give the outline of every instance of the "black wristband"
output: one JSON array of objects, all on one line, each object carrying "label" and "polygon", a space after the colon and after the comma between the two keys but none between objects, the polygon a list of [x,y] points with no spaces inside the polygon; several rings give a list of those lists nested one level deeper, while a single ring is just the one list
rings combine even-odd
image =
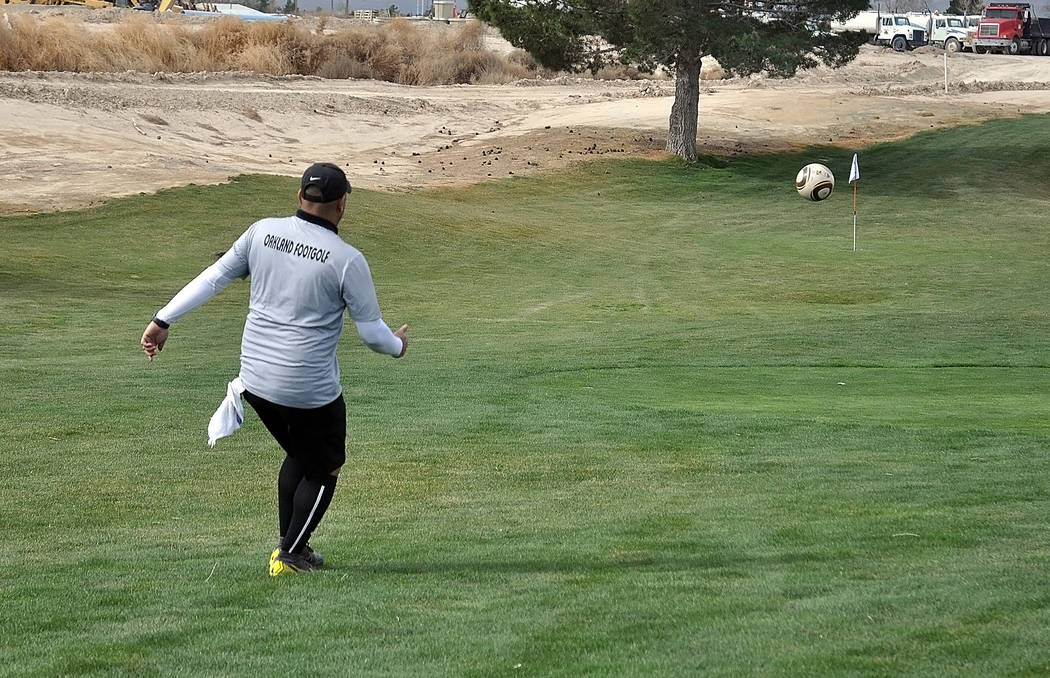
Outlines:
[{"label": "black wristband", "polygon": [[159,318],[155,316],[152,318],[152,322],[162,329],[166,329],[170,328],[170,323],[165,322],[159,319]]}]

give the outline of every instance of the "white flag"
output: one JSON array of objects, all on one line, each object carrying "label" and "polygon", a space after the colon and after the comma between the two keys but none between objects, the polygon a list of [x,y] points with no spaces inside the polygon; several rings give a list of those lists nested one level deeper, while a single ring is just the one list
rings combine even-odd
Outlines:
[{"label": "white flag", "polygon": [[848,183],[852,183],[860,178],[858,162],[858,158],[857,154],[854,154],[851,167]]}]

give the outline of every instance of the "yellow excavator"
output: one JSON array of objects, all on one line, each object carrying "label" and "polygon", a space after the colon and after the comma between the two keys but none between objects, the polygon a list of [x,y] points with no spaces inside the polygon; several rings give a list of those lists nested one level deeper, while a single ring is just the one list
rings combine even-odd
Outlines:
[{"label": "yellow excavator", "polygon": [[0,0],[0,4],[66,5],[76,5],[97,8],[121,7],[149,11],[166,11],[179,12],[185,9],[201,11],[216,11],[215,5],[208,3],[198,3],[187,0]]},{"label": "yellow excavator", "polygon": [[95,8],[104,8],[114,6],[114,3],[106,0],[0,0],[0,4],[23,4],[46,5],[77,5]]}]

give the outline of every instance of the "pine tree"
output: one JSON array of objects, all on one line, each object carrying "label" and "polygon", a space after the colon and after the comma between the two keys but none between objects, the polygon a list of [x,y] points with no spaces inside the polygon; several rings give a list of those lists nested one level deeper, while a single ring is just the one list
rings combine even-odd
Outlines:
[{"label": "pine tree", "polygon": [[728,74],[743,76],[763,71],[774,77],[789,77],[798,70],[822,64],[838,67],[854,59],[868,36],[862,33],[831,33],[829,21],[847,19],[868,8],[868,0],[753,0],[709,2],[702,0],[468,0],[468,8],[480,19],[496,27],[510,43],[529,52],[536,61],[549,68],[568,71],[596,70],[612,62],[630,63],[650,72],[662,65],[675,75],[675,95],[669,122],[667,150],[690,162],[695,162],[699,104],[699,80],[702,56],[712,55]]}]

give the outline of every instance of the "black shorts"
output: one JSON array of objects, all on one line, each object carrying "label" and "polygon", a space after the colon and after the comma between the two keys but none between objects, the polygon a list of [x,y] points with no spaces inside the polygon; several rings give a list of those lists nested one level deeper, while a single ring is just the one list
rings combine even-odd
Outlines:
[{"label": "black shorts", "polygon": [[316,408],[296,408],[275,404],[245,390],[244,398],[254,409],[265,426],[284,450],[303,465],[307,478],[326,475],[345,464],[346,416],[345,402],[342,395],[327,405]]}]

